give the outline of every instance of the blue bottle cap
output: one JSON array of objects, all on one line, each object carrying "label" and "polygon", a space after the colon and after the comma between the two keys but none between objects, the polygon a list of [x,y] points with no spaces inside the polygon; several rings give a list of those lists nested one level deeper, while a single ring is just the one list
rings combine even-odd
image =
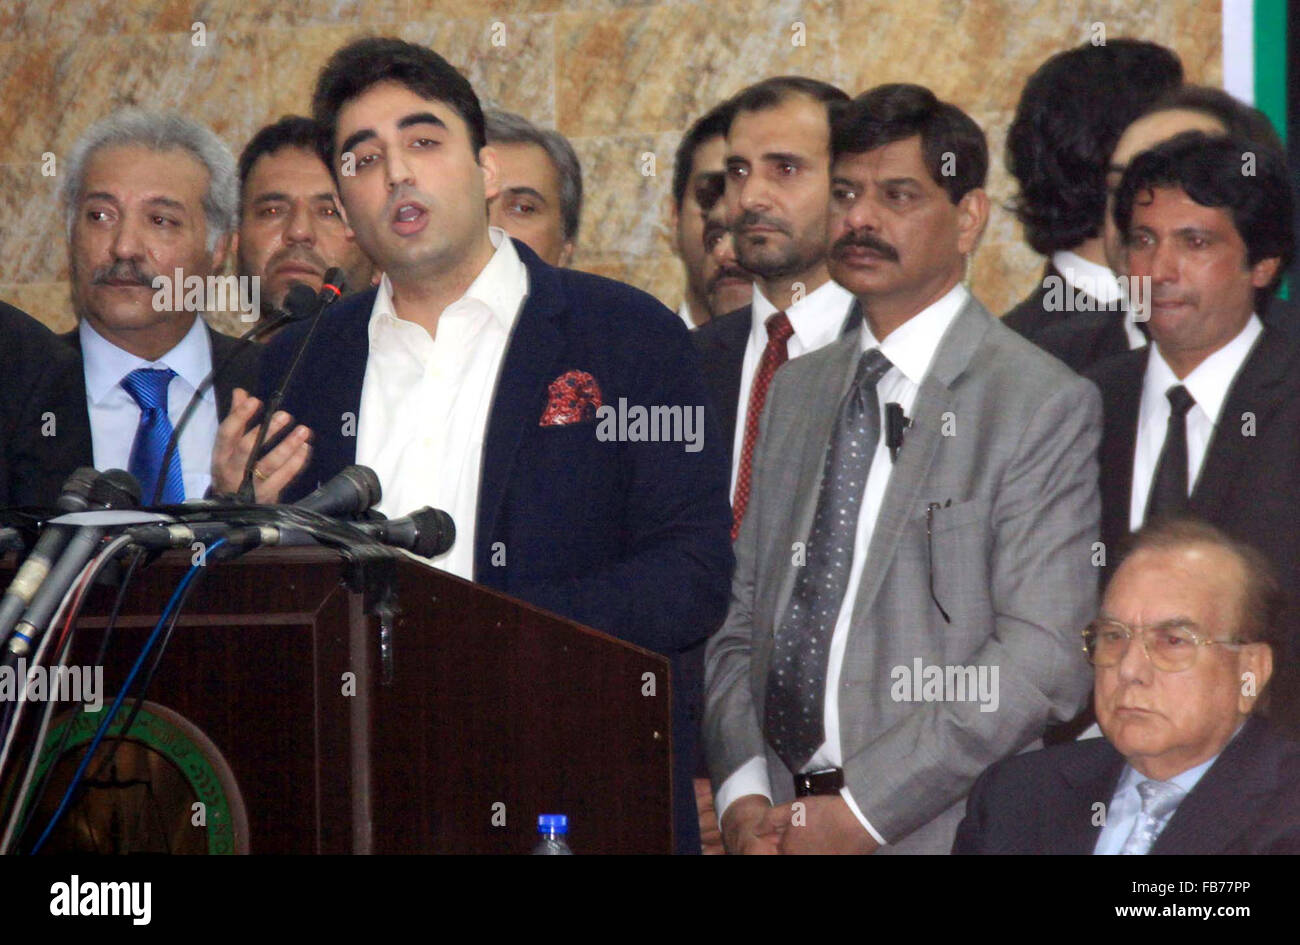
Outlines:
[{"label": "blue bottle cap", "polygon": [[543,814],[538,816],[538,833],[548,833],[567,834],[567,830],[568,824],[567,815],[561,814]]}]

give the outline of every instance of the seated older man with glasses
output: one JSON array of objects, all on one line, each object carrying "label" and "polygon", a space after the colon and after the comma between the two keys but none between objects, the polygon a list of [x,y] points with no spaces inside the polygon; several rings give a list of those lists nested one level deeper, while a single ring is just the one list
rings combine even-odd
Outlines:
[{"label": "seated older man with glasses", "polygon": [[1099,617],[1083,631],[1084,652],[1095,669],[1094,699],[1103,739],[1090,739],[1008,758],[989,768],[975,784],[953,849],[958,853],[1300,853],[1300,745],[1284,737],[1265,717],[1267,688],[1280,647],[1281,592],[1269,565],[1259,553],[1199,521],[1180,519],[1147,526],[1133,537],[1130,551],[1108,585]]}]

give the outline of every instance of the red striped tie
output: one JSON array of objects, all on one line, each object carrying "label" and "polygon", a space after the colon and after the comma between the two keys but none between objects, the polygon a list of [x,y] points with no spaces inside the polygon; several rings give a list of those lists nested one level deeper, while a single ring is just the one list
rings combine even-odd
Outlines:
[{"label": "red striped tie", "polygon": [[753,456],[759,429],[759,423],[770,384],[776,370],[788,360],[787,341],[795,332],[785,312],[778,312],[767,319],[766,328],[769,339],[761,357],[750,394],[733,505],[733,519],[732,540],[738,535],[750,496]]}]

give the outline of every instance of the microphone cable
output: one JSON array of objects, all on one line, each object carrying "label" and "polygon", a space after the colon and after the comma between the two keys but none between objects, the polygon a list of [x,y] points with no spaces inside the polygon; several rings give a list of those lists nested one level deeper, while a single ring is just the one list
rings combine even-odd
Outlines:
[{"label": "microphone cable", "polygon": [[[59,653],[58,665],[64,666],[71,649],[71,633],[90,588],[100,572],[127,542],[122,536],[106,545],[84,568],[62,599],[52,624],[65,623],[56,648]],[[0,852],[8,850],[14,825],[24,805],[22,800],[27,793],[53,713],[54,699],[48,697],[38,732],[29,749],[30,754],[21,788],[12,798],[14,806],[7,828],[0,843]],[[0,754],[0,771],[4,765],[19,730],[20,712]],[[33,657],[33,667],[38,667],[54,638],[54,634],[45,634]],[[64,745],[70,728],[65,731]],[[26,682],[24,678],[22,684],[25,691]]]},{"label": "microphone cable", "polygon": [[[112,705],[98,727],[55,812],[30,851],[31,855],[38,853],[58,823],[66,812],[79,788],[88,765],[126,697],[145,659],[152,649],[164,627],[200,571],[204,568],[205,564],[192,564],[174,591],[158,621],[128,674]],[[213,551],[226,544],[226,539],[217,539],[208,550]]]},{"label": "microphone cable", "polygon": [[307,330],[281,383],[266,404],[262,421],[253,447],[248,457],[236,495],[244,503],[251,504],[255,503],[254,471],[261,455],[271,420],[280,407],[302,360],[322,321],[325,308],[342,296],[345,286],[342,270],[334,266],[325,273],[322,289],[316,300],[318,307],[310,316]]},{"label": "microphone cable", "polygon": [[[51,762],[28,801],[22,805],[27,811],[16,831],[13,825],[21,808],[16,807],[0,844],[0,854],[8,853],[14,839],[20,842],[27,832],[53,775],[57,762],[64,754],[73,729],[70,719],[63,729],[59,743],[53,754]],[[103,665],[128,587],[146,553],[142,549],[134,548],[131,552],[131,558],[120,580],[115,600],[106,623],[102,640],[96,656],[90,665],[94,667]],[[76,621],[84,605],[86,594],[75,601],[60,638],[61,652],[60,665],[64,665],[70,652],[76,629]],[[86,585],[87,592],[102,570],[116,555],[125,536],[120,536],[91,565],[95,570]],[[39,757],[39,751],[45,740],[51,712],[48,707],[34,748],[33,760]],[[31,765],[17,797],[26,796],[35,765]]]},{"label": "microphone cable", "polygon": [[[197,581],[197,573],[205,564],[193,564],[181,580],[88,747],[58,808],[31,850],[32,855],[38,852],[69,806],[104,735],[119,711],[145,660],[152,651],[154,656],[144,675],[125,722],[115,737],[108,753],[91,774],[92,779],[112,763],[118,747],[128,734],[146,698],[149,687],[156,675],[185,605]],[[287,524],[311,535],[353,560],[352,546],[359,546],[372,553],[378,551],[386,555],[397,555],[393,549],[349,524],[310,510],[292,506],[255,506],[246,507],[230,506],[206,509],[187,517],[189,522],[215,521],[282,527]],[[98,662],[102,663],[109,637],[118,617],[128,583],[144,554],[138,547],[123,577],[101,644]],[[53,771],[51,766],[28,809],[28,817],[17,837],[24,836]],[[113,553],[134,539],[122,534],[113,541]],[[205,555],[229,544],[223,536],[207,547]],[[72,729],[68,725],[57,758]],[[105,561],[112,555],[101,556]]]},{"label": "microphone cable", "polygon": [[[264,335],[300,319],[301,315],[294,311],[284,311],[271,320],[254,327],[237,339],[238,345],[220,362],[213,367],[190,398],[185,408],[174,427],[164,451],[160,468],[165,471],[178,446],[181,432],[187,425],[207,390],[211,388],[230,364],[247,353],[249,345]],[[165,477],[160,476],[148,504],[151,508],[159,503],[165,485]],[[310,301],[314,301],[314,293],[304,285]]]}]

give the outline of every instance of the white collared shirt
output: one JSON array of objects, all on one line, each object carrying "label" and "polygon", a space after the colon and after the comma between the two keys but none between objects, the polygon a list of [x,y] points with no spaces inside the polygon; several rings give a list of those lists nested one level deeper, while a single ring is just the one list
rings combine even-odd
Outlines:
[{"label": "white collared shirt", "polygon": [[[853,295],[833,280],[828,281],[790,306],[786,312],[795,333],[786,342],[788,360],[821,348],[836,340],[840,335],[854,299]],[[764,350],[769,342],[766,321],[778,311],[755,282],[751,310],[751,325],[743,358],[732,457],[730,492],[734,499],[753,383]]]},{"label": "white collared shirt", "polygon": [[[190,329],[175,347],[155,361],[148,361],[126,351],[101,336],[84,317],[78,326],[95,468],[102,470],[114,468],[127,469],[140,420],[140,407],[120,383],[127,375],[139,368],[168,368],[177,374],[168,385],[168,415],[174,427],[178,423],[191,397],[212,369],[211,341],[203,318],[196,316]],[[186,499],[203,498],[211,482],[211,455],[219,422],[215,392],[209,387],[180,436],[178,446]],[[147,504],[153,497],[145,495],[141,500]]]},{"label": "white collared shirt", "polygon": [[689,304],[684,298],[677,312],[678,316],[684,323],[689,330],[693,329],[697,327],[693,319],[691,309]]},{"label": "white collared shirt", "polygon": [[438,318],[435,339],[419,324],[398,318],[392,304],[392,285],[385,274],[376,296],[368,328],[370,346],[357,421],[357,462],[372,468],[381,482],[383,497],[377,508],[392,519],[427,505],[450,513],[456,526],[456,540],[451,550],[431,560],[435,566],[469,580],[473,580],[475,531],[482,456],[486,427],[507,342],[528,291],[527,271],[505,230],[490,226],[489,234],[496,251],[462,297],[446,307]]},{"label": "white collared shirt", "polygon": [[[874,337],[865,318],[861,330],[862,351],[878,347],[893,365],[877,382],[881,434],[870,469],[859,514],[849,579],[830,643],[824,709],[826,739],[805,768],[806,772],[842,766],[844,755],[840,735],[839,682],[851,627],[852,616],[874,530],[893,468],[885,435],[884,405],[895,402],[910,416],[918,390],[949,327],[969,297],[969,291],[959,283],[940,299],[894,330],[881,342]],[[730,802],[746,794],[760,794],[772,798],[765,757],[755,756],[732,774],[717,792],[716,805],[720,820]],[[865,817],[846,786],[840,791],[850,809],[879,844],[886,842]]]},{"label": "white collared shirt", "polygon": [[[1121,300],[1122,294],[1119,280],[1109,267],[1096,263],[1068,250],[1054,252],[1051,258],[1052,264],[1071,288],[1086,292],[1097,300],[1099,308],[1113,305]],[[1130,351],[1147,345],[1147,338],[1136,326],[1131,306],[1125,306],[1122,324]]]},{"label": "white collared shirt", "polygon": [[[1169,388],[1182,383],[1195,402],[1186,415],[1188,458],[1188,495],[1192,493],[1230,388],[1263,330],[1261,320],[1253,313],[1246,325],[1233,340],[1209,356],[1180,382],[1162,356],[1158,345],[1153,345],[1148,358],[1140,404],[1134,458],[1130,512],[1130,528],[1135,531],[1143,524],[1152,481],[1166,435],[1171,410],[1167,396]],[[1223,418],[1225,422],[1234,424],[1242,422],[1240,418]]]},{"label": "white collared shirt", "polygon": [[[1126,762],[1115,791],[1106,810],[1105,822],[1100,832],[1093,851],[1093,855],[1114,855],[1119,853],[1136,825],[1141,809],[1141,797],[1137,789],[1138,784],[1148,779]],[[1184,791],[1183,801],[1222,754],[1222,749],[1210,759],[1167,780]],[[1224,747],[1231,743],[1240,733],[1244,727],[1244,721],[1237,728]]]}]

